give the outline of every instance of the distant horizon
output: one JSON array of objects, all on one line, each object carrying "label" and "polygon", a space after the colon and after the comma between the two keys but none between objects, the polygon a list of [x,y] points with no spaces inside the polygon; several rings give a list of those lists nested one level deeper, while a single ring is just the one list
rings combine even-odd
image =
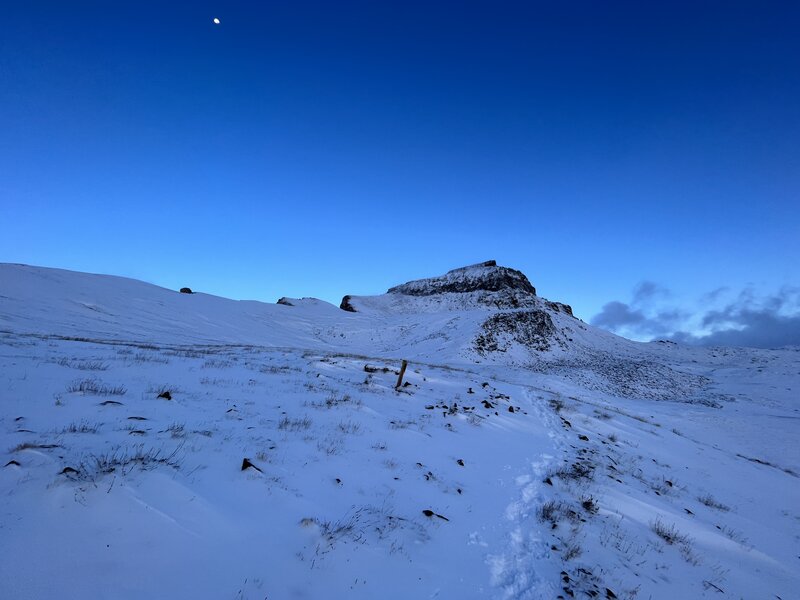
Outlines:
[{"label": "distant horizon", "polygon": [[[800,302],[800,288],[783,288],[777,295],[760,298],[745,290],[722,310],[711,309],[700,315],[682,314],[668,310],[656,311],[646,310],[652,316],[646,316],[642,309],[652,308],[650,301],[653,297],[669,295],[666,289],[660,288],[651,282],[642,282],[634,292],[634,298],[630,306],[619,302],[612,302],[603,307],[603,311],[589,320],[576,313],[570,300],[543,295],[537,287],[537,296],[570,305],[575,317],[585,322],[635,341],[674,341],[691,345],[714,346],[752,347],[769,349],[800,345],[800,333],[797,316],[780,314],[784,305]],[[305,295],[281,294],[274,299],[235,297],[217,293],[184,282],[179,284],[165,284],[117,273],[91,272],[52,266],[13,262],[0,263],[16,266],[50,269],[129,279],[178,293],[181,288],[188,287],[194,293],[200,293],[235,301],[250,301],[275,304],[282,298],[298,299],[303,298],[317,299],[338,307],[345,296],[369,296],[386,294],[389,288],[410,281],[437,277],[455,269],[480,265],[488,260],[452,268],[437,274],[430,274],[392,283],[383,289],[361,293],[343,292],[339,297],[325,298],[316,294]],[[692,317],[706,326],[711,325],[709,333],[677,329],[676,324],[689,323]],[[499,267],[516,268],[496,261]],[[716,321],[722,323],[724,327],[714,327]],[[629,334],[631,325],[634,329],[634,335]]]}]

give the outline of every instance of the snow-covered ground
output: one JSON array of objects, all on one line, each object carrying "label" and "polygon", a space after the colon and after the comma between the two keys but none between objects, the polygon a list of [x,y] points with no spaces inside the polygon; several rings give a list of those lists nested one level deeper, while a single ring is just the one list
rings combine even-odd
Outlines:
[{"label": "snow-covered ground", "polygon": [[[515,271],[484,264],[397,288],[381,296],[348,298],[350,312],[312,298],[271,305],[179,293],[132,280],[18,265],[0,265],[0,581],[0,598],[582,598],[800,598],[800,350],[695,349],[668,343],[638,344],[595,329],[572,317],[567,306],[541,299]],[[409,361],[402,388],[394,389],[402,358]]]}]

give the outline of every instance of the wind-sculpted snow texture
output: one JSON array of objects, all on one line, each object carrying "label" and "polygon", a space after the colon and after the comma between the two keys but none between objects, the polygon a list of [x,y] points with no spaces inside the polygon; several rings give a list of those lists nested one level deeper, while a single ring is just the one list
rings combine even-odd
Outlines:
[{"label": "wind-sculpted snow texture", "polygon": [[[0,266],[0,599],[143,598],[506,598],[797,598],[800,546],[799,351],[689,348],[670,343],[638,344],[595,329],[572,316],[568,306],[539,297],[524,274],[488,262],[393,288],[385,295],[347,298],[348,311],[313,298],[282,298],[280,304],[232,301],[200,293],[184,294],[128,279],[17,265]],[[402,387],[395,390],[401,359],[409,360]]]}]

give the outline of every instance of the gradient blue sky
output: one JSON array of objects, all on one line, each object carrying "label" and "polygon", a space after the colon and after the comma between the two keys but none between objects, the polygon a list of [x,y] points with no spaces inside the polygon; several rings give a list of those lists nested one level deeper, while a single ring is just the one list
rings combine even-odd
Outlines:
[{"label": "gradient blue sky", "polygon": [[491,258],[524,271],[543,296],[571,303],[587,321],[612,299],[628,301],[634,286],[647,279],[666,287],[676,306],[686,306],[720,286],[766,294],[800,280],[800,2],[269,2],[27,1],[4,4],[0,57],[0,260],[132,276],[169,287],[186,286],[231,297],[263,299],[311,295],[337,302],[344,293],[377,293],[396,283]]}]

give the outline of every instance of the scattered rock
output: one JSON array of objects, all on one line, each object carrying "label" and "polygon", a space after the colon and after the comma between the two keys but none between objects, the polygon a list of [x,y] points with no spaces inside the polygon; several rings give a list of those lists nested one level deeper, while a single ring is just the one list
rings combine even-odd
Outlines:
[{"label": "scattered rock", "polygon": [[426,509],[422,511],[425,516],[430,517],[434,517],[434,516],[440,519],[447,521],[449,521],[450,520],[446,517],[442,515],[438,514],[433,511],[429,509]]},{"label": "scattered rock", "polygon": [[76,469],[68,466],[63,469],[62,470],[59,474],[66,475],[74,474],[78,474],[80,472]]},{"label": "scattered rock", "polygon": [[583,441],[589,441],[589,438],[585,435],[582,434],[578,436],[579,439]]},{"label": "scattered rock", "polygon": [[509,406],[508,408],[508,412],[513,413],[515,412],[515,410],[513,406]]},{"label": "scattered rock", "polygon": [[180,293],[185,294],[191,294],[195,293],[189,288],[187,287],[184,287],[180,288]]},{"label": "scattered rock", "polygon": [[457,464],[463,467],[464,465],[465,467],[463,459],[458,459],[457,462]]},{"label": "scattered rock", "polygon": [[162,398],[167,400],[171,400],[172,398],[170,391],[166,390],[158,394],[157,398]]}]

